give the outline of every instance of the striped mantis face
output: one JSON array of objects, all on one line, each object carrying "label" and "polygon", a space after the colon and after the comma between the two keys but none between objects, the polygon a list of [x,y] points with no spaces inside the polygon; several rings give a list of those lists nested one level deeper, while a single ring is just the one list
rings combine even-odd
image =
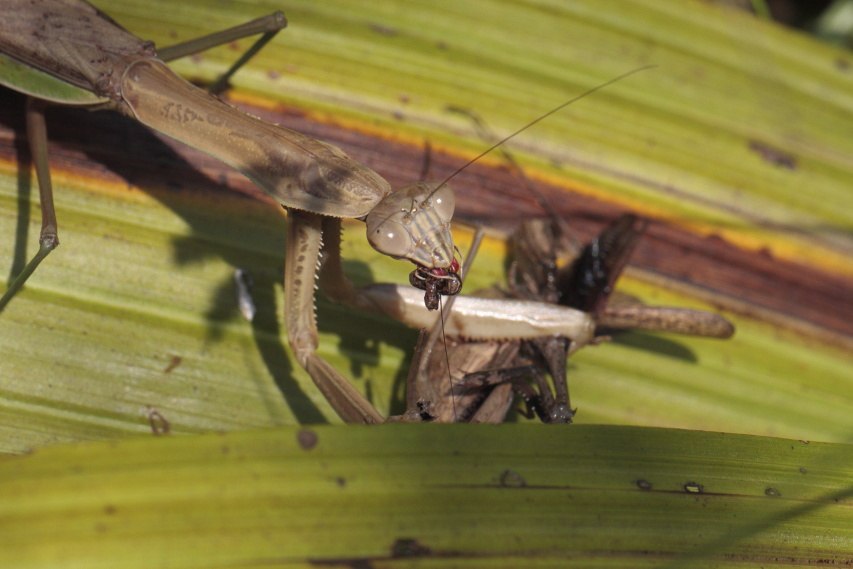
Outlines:
[{"label": "striped mantis face", "polygon": [[376,250],[393,258],[410,260],[418,266],[410,275],[410,283],[425,292],[425,305],[431,310],[437,309],[439,295],[456,295],[461,289],[461,280],[458,274],[459,264],[455,257],[450,225],[455,206],[454,194],[449,186],[442,182],[417,182],[388,195],[366,216],[368,240]]}]

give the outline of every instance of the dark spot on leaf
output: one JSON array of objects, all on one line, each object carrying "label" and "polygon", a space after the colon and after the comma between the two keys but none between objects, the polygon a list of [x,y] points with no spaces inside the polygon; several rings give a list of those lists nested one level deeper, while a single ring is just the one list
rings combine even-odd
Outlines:
[{"label": "dark spot on leaf", "polygon": [[313,449],[316,445],[318,441],[318,436],[314,431],[308,430],[302,430],[297,433],[297,440],[300,446],[305,450],[309,450]]},{"label": "dark spot on leaf", "polygon": [[771,487],[767,487],[764,492],[766,496],[775,497],[781,496],[781,493],[776,489]]},{"label": "dark spot on leaf", "polygon": [[392,544],[391,551],[391,558],[410,557],[423,557],[431,554],[431,548],[419,543],[417,539],[411,538],[399,538]]},{"label": "dark spot on leaf", "polygon": [[104,508],[104,513],[107,515],[113,515],[117,512],[115,506],[111,505],[106,505]]},{"label": "dark spot on leaf", "polygon": [[170,362],[164,370],[164,373],[169,373],[176,368],[182,363],[182,357],[175,355],[171,355]]},{"label": "dark spot on leaf", "polygon": [[787,169],[794,170],[797,168],[796,157],[781,150],[764,143],[752,140],[749,144],[750,149],[758,154],[761,158],[767,162]]},{"label": "dark spot on leaf", "polygon": [[337,484],[341,487],[347,486],[346,485],[346,479],[343,477],[337,477],[335,480]]},{"label": "dark spot on leaf", "polygon": [[644,479],[638,479],[636,482],[637,487],[642,490],[651,490],[652,488],[652,484],[648,481]]},{"label": "dark spot on leaf", "polygon": [[807,472],[807,471],[804,467],[800,467],[799,470],[800,473],[802,474],[806,474]]},{"label": "dark spot on leaf", "polygon": [[370,25],[370,29],[376,33],[381,35],[388,36],[394,36],[398,35],[398,31],[394,28],[375,23]]},{"label": "dark spot on leaf", "polygon": [[170,432],[170,423],[166,418],[155,409],[148,407],[148,418],[150,427],[153,434],[157,436],[164,435],[168,435]]},{"label": "dark spot on leaf", "polygon": [[516,488],[523,487],[527,486],[526,480],[517,473],[510,470],[506,470],[501,474],[500,479],[500,485],[503,487],[512,487]]}]

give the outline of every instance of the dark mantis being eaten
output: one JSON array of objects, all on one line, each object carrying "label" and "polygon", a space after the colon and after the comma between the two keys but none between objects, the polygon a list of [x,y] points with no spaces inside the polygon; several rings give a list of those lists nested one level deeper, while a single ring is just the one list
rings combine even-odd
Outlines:
[{"label": "dark mantis being eaten", "polygon": [[[571,405],[566,376],[566,363],[569,355],[586,345],[606,340],[611,330],[639,329],[728,339],[735,329],[724,317],[703,311],[672,307],[647,306],[621,298],[619,302],[609,303],[614,286],[647,224],[635,215],[626,214],[621,216],[581,249],[566,231],[566,222],[552,219],[534,219],[523,223],[510,237],[512,260],[510,265],[508,290],[491,289],[480,293],[489,296],[495,307],[524,303],[531,310],[545,310],[564,315],[567,323],[566,331],[527,337],[486,340],[459,337],[453,321],[452,305],[444,327],[448,340],[440,340],[441,326],[436,326],[431,333],[422,333],[407,384],[407,411],[399,420],[448,422],[461,421],[498,423],[503,421],[517,394],[523,399],[528,417],[536,415],[545,423],[571,423],[575,412]],[[469,298],[460,296],[455,301],[464,304]],[[576,325],[586,320],[590,328]]]}]

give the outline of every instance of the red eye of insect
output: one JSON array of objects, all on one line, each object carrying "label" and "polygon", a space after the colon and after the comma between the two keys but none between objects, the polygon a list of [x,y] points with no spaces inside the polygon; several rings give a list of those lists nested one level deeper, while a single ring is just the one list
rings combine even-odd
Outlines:
[{"label": "red eye of insect", "polygon": [[449,271],[456,274],[459,270],[460,265],[456,258],[454,257],[451,263]]},{"label": "red eye of insect", "polygon": [[434,268],[430,270],[430,272],[433,276],[440,277],[446,277],[448,274],[446,269],[440,268]]}]

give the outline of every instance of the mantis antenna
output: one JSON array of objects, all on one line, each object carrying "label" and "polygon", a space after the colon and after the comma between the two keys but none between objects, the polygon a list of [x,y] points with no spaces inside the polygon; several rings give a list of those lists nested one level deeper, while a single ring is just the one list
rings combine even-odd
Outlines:
[{"label": "mantis antenna", "polygon": [[440,188],[471,165],[508,141],[535,125],[566,107],[584,98],[628,77],[637,73],[658,67],[656,65],[650,65],[637,68],[616,77],[596,86],[561,104],[507,136],[497,142],[459,168],[449,176],[442,181],[433,192],[434,193]]}]

